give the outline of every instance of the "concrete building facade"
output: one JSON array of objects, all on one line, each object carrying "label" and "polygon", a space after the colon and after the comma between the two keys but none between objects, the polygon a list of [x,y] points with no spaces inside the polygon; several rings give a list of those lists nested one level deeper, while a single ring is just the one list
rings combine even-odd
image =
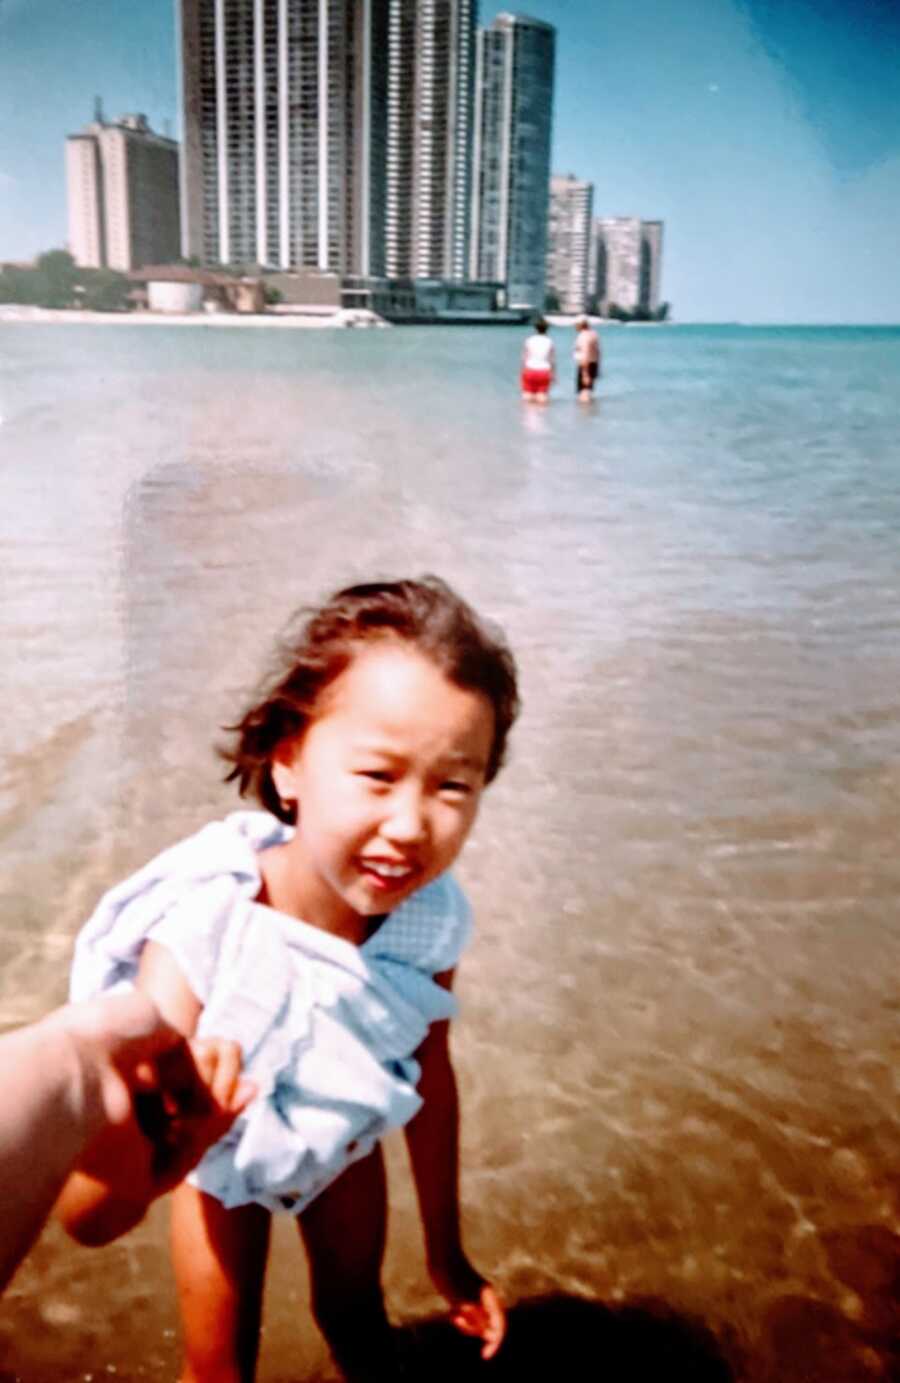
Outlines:
[{"label": "concrete building facade", "polygon": [[608,217],[595,219],[593,226],[589,296],[596,299],[601,312],[606,314],[613,305],[633,313],[638,308],[654,312],[659,309],[663,231],[663,223],[659,221],[644,221],[637,217]]},{"label": "concrete building facade", "polygon": [[593,185],[571,175],[551,177],[548,229],[547,276],[547,294],[555,297],[562,313],[581,313],[587,308],[592,227]]},{"label": "concrete building facade", "polygon": [[466,279],[469,253],[469,209],[472,170],[471,149],[476,0],[389,0],[389,24],[387,54],[386,273],[393,277]]},{"label": "concrete building facade", "polygon": [[68,136],[66,142],[66,171],[68,227],[68,248],[78,265],[84,267],[106,267],[105,201],[103,193],[103,172],[98,137],[100,126],[96,125],[77,134]]},{"label": "concrete building facade", "polygon": [[506,282],[509,305],[543,309],[545,292],[551,133],[554,95],[555,29],[545,22],[502,12],[487,29],[478,31],[476,49],[473,179],[470,276],[475,279]]},{"label": "concrete building facade", "polygon": [[111,268],[125,273],[144,264],[176,260],[180,252],[178,158],[177,143],[152,131],[144,115],[126,115],[114,122],[105,122],[98,110],[98,118],[82,131],[66,138],[66,155],[69,249],[81,267]]},{"label": "concrete building facade", "polygon": [[258,264],[286,271],[307,268],[349,274],[465,277],[467,267],[475,0],[180,0],[181,92],[184,135],[182,240],[185,252],[207,263]]},{"label": "concrete building facade", "polygon": [[257,264],[286,270],[308,268],[340,272],[363,265],[374,273],[382,268],[384,249],[384,174],[387,108],[385,62],[389,0],[179,0],[181,98],[184,139],[182,170],[182,242],[185,254],[207,263]]},{"label": "concrete building facade", "polygon": [[641,299],[642,304],[655,313],[660,308],[663,235],[663,222],[660,220],[642,221]]}]

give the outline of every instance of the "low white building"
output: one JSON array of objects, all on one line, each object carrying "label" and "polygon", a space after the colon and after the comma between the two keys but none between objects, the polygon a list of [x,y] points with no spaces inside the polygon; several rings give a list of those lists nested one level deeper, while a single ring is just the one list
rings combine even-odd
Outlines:
[{"label": "low white building", "polygon": [[146,306],[149,310],[164,313],[182,314],[204,310],[217,310],[256,314],[265,311],[265,295],[261,279],[252,276],[240,277],[186,265],[149,265],[128,274],[131,281],[146,286]]},{"label": "low white building", "polygon": [[147,306],[150,311],[181,314],[201,311],[206,290],[202,284],[194,282],[178,282],[151,280],[147,282]]}]

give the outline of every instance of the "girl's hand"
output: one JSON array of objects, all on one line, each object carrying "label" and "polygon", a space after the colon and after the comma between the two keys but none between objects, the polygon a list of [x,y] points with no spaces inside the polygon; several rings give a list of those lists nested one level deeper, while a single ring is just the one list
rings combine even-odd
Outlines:
[{"label": "girl's hand", "polygon": [[453,1271],[431,1271],[436,1286],[451,1304],[450,1318],[453,1325],[463,1334],[479,1338],[483,1340],[482,1358],[487,1360],[493,1357],[499,1349],[506,1332],[506,1314],[504,1305],[498,1291],[480,1276],[469,1263],[457,1264]]},{"label": "girl's hand", "polygon": [[494,1287],[486,1282],[481,1287],[477,1301],[460,1301],[451,1308],[451,1322],[463,1334],[481,1338],[483,1342],[481,1357],[486,1360],[494,1357],[499,1349],[506,1331],[506,1313],[502,1300]]}]

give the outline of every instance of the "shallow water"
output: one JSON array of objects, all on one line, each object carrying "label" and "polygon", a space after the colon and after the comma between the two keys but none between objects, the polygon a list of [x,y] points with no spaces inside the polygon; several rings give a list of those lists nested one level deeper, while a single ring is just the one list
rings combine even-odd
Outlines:
[{"label": "shallow water", "polygon": [[[0,1021],[29,1020],[63,995],[72,936],[102,890],[157,849],[234,805],[213,758],[216,729],[236,711],[290,610],[355,577],[437,571],[506,627],[520,662],[525,706],[508,767],[489,793],[461,869],[478,911],[478,935],[461,971],[456,1051],[464,1102],[464,1191],[472,1252],[516,1300],[547,1291],[627,1304],[648,1296],[713,1328],[738,1374],[756,1380],[890,1378],[900,1239],[898,820],[900,816],[900,446],[900,329],[608,328],[599,403],[574,403],[568,366],[547,410],[521,405],[514,386],[520,332],[468,329],[327,332],[0,324],[0,566],[4,581],[0,811],[5,869],[0,927]],[[11,1375],[33,1383],[103,1359],[126,1377],[171,1377],[174,1317],[163,1262],[162,1214],[123,1244],[76,1260],[86,1286],[71,1287],[73,1255],[50,1230],[7,1299]],[[298,1355],[293,1256],[285,1233],[273,1275],[262,1379],[302,1377],[321,1361],[309,1332]],[[397,1207],[387,1276],[394,1310],[407,1318],[429,1308],[410,1197],[396,1155]],[[567,363],[571,333],[556,331],[559,355]]]}]

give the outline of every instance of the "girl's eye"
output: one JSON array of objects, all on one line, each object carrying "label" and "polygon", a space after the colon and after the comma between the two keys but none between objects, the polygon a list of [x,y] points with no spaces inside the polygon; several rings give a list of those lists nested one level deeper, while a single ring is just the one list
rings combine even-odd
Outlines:
[{"label": "girl's eye", "polygon": [[360,770],[356,775],[380,783],[390,783],[392,780],[390,772],[383,770]]},{"label": "girl's eye", "polygon": [[457,795],[469,795],[472,791],[471,787],[467,782],[450,780],[442,784],[442,791],[448,792]]}]

